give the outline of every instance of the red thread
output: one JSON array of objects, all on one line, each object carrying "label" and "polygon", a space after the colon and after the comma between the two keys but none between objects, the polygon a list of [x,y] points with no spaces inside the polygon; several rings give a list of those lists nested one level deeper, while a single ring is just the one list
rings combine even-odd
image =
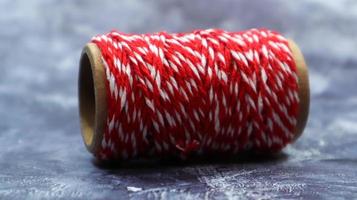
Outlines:
[{"label": "red thread", "polygon": [[170,34],[163,32],[152,34],[126,34],[113,31],[107,34],[95,37],[92,40],[101,51],[107,79],[108,115],[101,147],[96,156],[101,159],[124,159],[138,157],[173,155],[187,156],[191,154],[236,153],[247,150],[262,151],[279,151],[293,139],[299,102],[296,68],[287,40],[277,33],[264,29],[260,30],[254,29],[243,32],[230,32],[209,29],[211,30],[199,30],[189,33]]}]

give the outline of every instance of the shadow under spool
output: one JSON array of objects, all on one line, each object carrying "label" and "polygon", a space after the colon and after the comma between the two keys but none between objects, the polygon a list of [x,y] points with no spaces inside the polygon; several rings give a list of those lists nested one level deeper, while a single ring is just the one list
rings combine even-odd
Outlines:
[{"label": "shadow under spool", "polygon": [[[90,152],[94,154],[99,150],[104,132],[105,125],[107,117],[107,99],[106,78],[104,70],[104,65],[101,59],[101,52],[95,43],[88,43],[83,49],[80,60],[78,85],[80,122],[82,135],[85,145]],[[298,94],[300,99],[297,122],[294,133],[295,133],[294,141],[301,135],[305,127],[308,118],[310,95],[309,88],[308,69],[303,56],[299,48],[294,41],[289,40],[289,46],[292,51],[293,57],[297,67],[298,83]]]}]

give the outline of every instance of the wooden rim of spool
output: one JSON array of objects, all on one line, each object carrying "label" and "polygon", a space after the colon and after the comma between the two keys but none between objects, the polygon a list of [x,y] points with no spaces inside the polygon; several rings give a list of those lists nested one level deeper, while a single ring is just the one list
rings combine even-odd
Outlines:
[{"label": "wooden rim of spool", "polygon": [[306,125],[309,113],[310,97],[309,79],[308,72],[308,68],[305,61],[303,54],[302,54],[300,49],[296,43],[292,40],[289,39],[288,42],[289,42],[289,46],[292,52],[295,63],[296,64],[298,80],[298,89],[299,87],[298,93],[300,101],[299,104],[298,116],[297,120],[297,124],[295,128],[295,135],[293,139],[294,141],[301,136],[302,133]]},{"label": "wooden rim of spool", "polygon": [[107,92],[105,82],[105,70],[100,51],[96,44],[92,43],[88,43],[83,49],[80,61],[79,75],[78,84],[79,108],[81,131],[85,145],[90,152],[96,153],[100,146],[103,136],[107,115]]},{"label": "wooden rim of spool", "polygon": [[[101,58],[101,52],[95,43],[88,43],[83,49],[80,61],[79,78],[78,86],[79,84],[79,106],[80,122],[82,135],[85,145],[89,151],[95,154],[100,147],[103,136],[107,115],[107,93],[105,79],[106,81],[103,62]],[[289,40],[289,46],[291,49],[297,67],[298,83],[299,90],[298,93],[300,100],[297,122],[294,139],[295,140],[301,135],[305,127],[307,121],[309,110],[309,90],[308,69],[303,56],[298,46],[291,40]]]}]

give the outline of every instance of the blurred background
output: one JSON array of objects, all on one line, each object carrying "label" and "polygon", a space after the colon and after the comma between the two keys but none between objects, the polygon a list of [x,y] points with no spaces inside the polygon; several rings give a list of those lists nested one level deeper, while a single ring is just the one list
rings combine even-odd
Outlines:
[{"label": "blurred background", "polygon": [[[115,199],[119,197],[144,198],[171,198],[176,199],[217,198],[228,199],[243,198],[325,198],[334,199],[338,197],[353,198],[357,193],[357,5],[355,0],[304,0],[296,1],[268,0],[262,1],[256,0],[244,1],[223,0],[219,1],[129,0],[120,1],[68,0],[59,1],[51,0],[34,1],[0,0],[0,199],[46,198],[83,199]],[[146,33],[162,31],[173,32],[184,32],[196,29],[219,28],[231,31],[239,31],[255,27],[263,27],[276,30],[295,41],[300,46],[309,67],[311,87],[311,106],[309,120],[303,136],[294,144],[285,149],[283,158],[275,159],[264,162],[241,162],[134,169],[103,169],[93,164],[91,155],[85,150],[80,133],[77,99],[77,86],[78,64],[82,47],[95,35],[105,33],[113,29],[131,33]],[[127,187],[136,187],[142,190],[134,193]]]}]

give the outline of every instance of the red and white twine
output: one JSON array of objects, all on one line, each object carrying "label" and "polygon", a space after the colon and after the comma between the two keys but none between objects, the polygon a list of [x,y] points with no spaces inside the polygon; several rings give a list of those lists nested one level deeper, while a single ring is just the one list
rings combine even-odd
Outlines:
[{"label": "red and white twine", "polygon": [[114,31],[104,35],[96,36],[91,40],[100,48],[105,69],[108,100],[108,114],[101,146],[96,156],[101,159],[124,159],[138,157],[173,155],[186,156],[191,154],[234,153],[248,150],[265,151],[279,151],[293,139],[296,124],[299,101],[296,68],[287,40],[274,31],[253,29],[243,32],[228,32],[221,30],[210,29],[208,30],[199,30],[189,33],[170,34],[163,32],[152,34],[126,34]]}]

